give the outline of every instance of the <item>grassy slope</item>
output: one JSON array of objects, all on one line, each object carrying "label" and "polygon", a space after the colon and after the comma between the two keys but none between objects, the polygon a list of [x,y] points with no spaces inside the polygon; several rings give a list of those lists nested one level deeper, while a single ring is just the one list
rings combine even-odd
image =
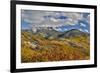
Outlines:
[{"label": "grassy slope", "polygon": [[[79,36],[81,37],[75,37],[68,39],[66,38],[62,40],[58,39],[53,39],[55,40],[51,39],[53,40],[46,39],[39,35],[33,35],[28,32],[22,32],[22,41],[21,56],[21,61],[24,62],[39,62],[54,61],[58,61],[73,60],[85,60],[90,58],[89,54],[90,49],[89,45],[89,41],[87,37]],[[29,41],[34,41],[32,42],[36,41],[38,42],[38,46],[35,48],[33,48],[26,43],[23,42],[27,42]],[[30,36],[31,34],[31,38]]]}]

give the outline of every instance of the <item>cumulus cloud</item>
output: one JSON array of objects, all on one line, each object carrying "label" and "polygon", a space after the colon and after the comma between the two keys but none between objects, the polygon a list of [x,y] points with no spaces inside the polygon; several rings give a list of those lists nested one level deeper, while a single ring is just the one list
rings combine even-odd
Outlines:
[{"label": "cumulus cloud", "polygon": [[[45,26],[43,27],[48,26],[54,26],[54,27],[58,26],[69,25],[76,25],[77,24],[79,20],[83,19],[83,17],[82,13],[72,12],[67,12],[53,11],[43,11],[29,10],[21,10],[21,14],[22,20],[25,20],[23,21],[27,22],[32,26],[38,26],[36,27],[41,26]],[[89,20],[89,17],[88,18]]]},{"label": "cumulus cloud", "polygon": [[22,20],[25,20],[23,21],[27,22],[31,24],[35,23],[39,23],[44,20],[43,17],[42,13],[43,15],[43,13],[39,11],[35,11],[27,10],[21,10],[21,14]]},{"label": "cumulus cloud", "polygon": [[90,32],[86,29],[84,29],[85,32]]},{"label": "cumulus cloud", "polygon": [[86,27],[86,24],[82,23],[79,24],[83,27]]},{"label": "cumulus cloud", "polygon": [[71,25],[78,23],[79,22],[77,21],[82,19],[82,15],[83,14],[74,12],[72,13],[65,13],[65,15],[69,17],[67,21],[66,20],[66,24],[70,24],[68,25],[72,24]]},{"label": "cumulus cloud", "polygon": [[90,15],[88,15],[87,18],[86,18],[88,23],[90,24]]}]

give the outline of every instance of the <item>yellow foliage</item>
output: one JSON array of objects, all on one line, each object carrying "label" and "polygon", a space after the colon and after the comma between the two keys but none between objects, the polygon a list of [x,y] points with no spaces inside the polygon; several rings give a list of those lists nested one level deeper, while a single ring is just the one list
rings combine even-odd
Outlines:
[{"label": "yellow foliage", "polygon": [[[25,62],[41,62],[56,61],[60,61],[75,60],[86,60],[87,58],[87,61],[90,57],[89,53],[90,54],[89,40],[83,37],[74,38],[68,39],[66,37],[65,41],[64,39],[62,40],[58,40],[56,39],[52,40],[46,39],[41,36],[37,35],[33,35],[27,32],[22,32],[22,37],[21,42],[22,40],[21,45],[22,43],[21,50],[21,59],[22,63]],[[38,44],[37,48],[33,48],[29,46],[30,45],[24,43],[24,42],[28,42],[29,41],[34,41],[32,42],[37,41],[38,43]],[[70,43],[69,45],[69,42],[74,43],[75,43],[73,47]],[[31,39],[30,37],[29,35],[31,35]],[[78,46],[79,45],[81,46]]]}]

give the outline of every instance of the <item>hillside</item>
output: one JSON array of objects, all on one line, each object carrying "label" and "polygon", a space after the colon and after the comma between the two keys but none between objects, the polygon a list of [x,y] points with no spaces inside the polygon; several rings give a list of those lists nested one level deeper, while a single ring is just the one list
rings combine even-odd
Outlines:
[{"label": "hillside", "polygon": [[89,35],[88,33],[85,33],[75,29],[65,32],[61,33],[62,32],[58,32],[54,30],[41,30],[34,34],[32,32],[28,31],[22,31],[21,36],[21,59],[22,63],[29,62],[40,62],[55,61],[60,61],[75,60],[88,60],[90,57],[90,50]]}]

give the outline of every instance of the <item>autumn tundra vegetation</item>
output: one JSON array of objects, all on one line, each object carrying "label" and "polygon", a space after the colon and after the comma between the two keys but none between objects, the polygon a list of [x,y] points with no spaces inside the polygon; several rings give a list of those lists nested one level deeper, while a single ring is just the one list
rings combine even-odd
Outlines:
[{"label": "autumn tundra vegetation", "polygon": [[33,31],[23,30],[22,29],[21,36],[21,62],[23,63],[36,62],[40,62],[57,61],[61,61],[78,60],[89,60],[90,58],[90,44],[89,39],[90,41],[89,34],[75,29],[73,29],[68,31],[61,33],[63,32],[59,32],[52,30],[45,30],[39,31],[36,33],[31,32]]}]

